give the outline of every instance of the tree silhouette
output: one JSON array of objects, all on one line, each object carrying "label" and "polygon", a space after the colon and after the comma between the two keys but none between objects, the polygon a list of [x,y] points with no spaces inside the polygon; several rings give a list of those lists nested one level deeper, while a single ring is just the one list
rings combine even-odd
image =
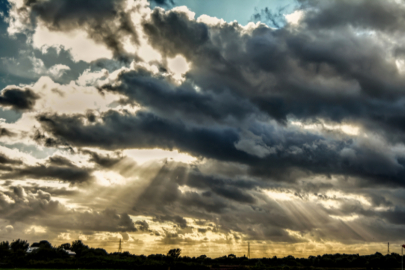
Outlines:
[{"label": "tree silhouette", "polygon": [[229,253],[228,258],[232,259],[236,259],[236,255],[232,254],[230,254]]},{"label": "tree silhouette", "polygon": [[167,256],[171,257],[176,259],[179,258],[179,257],[181,253],[181,249],[177,248],[178,249],[173,249],[169,250],[169,253],[168,251]]},{"label": "tree silhouette", "polygon": [[0,243],[0,258],[2,258],[8,255],[9,255],[10,252],[9,247],[10,249],[10,245],[8,241],[4,241]]},{"label": "tree silhouette", "polygon": [[57,248],[62,249],[69,250],[71,248],[71,244],[69,243],[64,243],[66,244],[62,244]]},{"label": "tree silhouette", "polygon": [[39,247],[42,248],[47,249],[51,249],[52,247],[51,243],[45,240],[43,240],[39,242]]},{"label": "tree silhouette", "polygon": [[22,240],[18,239],[18,240],[13,241],[10,246],[12,251],[15,252],[24,251],[24,252],[28,249],[29,245],[27,241],[26,240]]},{"label": "tree silhouette", "polygon": [[79,256],[84,252],[90,248],[88,246],[83,244],[81,240],[75,240],[77,241],[73,241],[71,246],[71,250],[75,252]]}]

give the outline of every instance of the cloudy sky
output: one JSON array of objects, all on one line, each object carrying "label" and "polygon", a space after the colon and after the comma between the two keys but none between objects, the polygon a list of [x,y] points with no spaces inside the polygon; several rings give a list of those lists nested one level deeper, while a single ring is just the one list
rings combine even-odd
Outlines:
[{"label": "cloudy sky", "polygon": [[223,1],[171,0],[0,0],[0,184],[0,241],[21,238],[33,241],[47,239],[55,245],[81,238],[88,245],[115,251],[121,238],[124,249],[136,254],[166,253],[170,248],[181,247],[184,255],[195,256],[203,254],[216,257],[232,253],[242,257],[250,241],[252,257],[293,255],[299,257],[329,253],[385,253],[387,242],[391,242],[391,251],[397,252],[405,237],[405,45],[405,2],[381,0],[290,0]]}]

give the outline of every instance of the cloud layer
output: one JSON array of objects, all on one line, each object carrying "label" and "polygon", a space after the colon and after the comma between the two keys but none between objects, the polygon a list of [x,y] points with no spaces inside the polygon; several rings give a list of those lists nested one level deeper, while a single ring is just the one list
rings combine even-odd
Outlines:
[{"label": "cloud layer", "polygon": [[[141,242],[145,252],[162,250],[171,245],[193,245],[198,248],[211,245],[218,255],[226,244],[237,248],[246,241],[262,244],[283,255],[285,242],[293,247],[296,257],[326,252],[368,253],[403,234],[405,155],[403,123],[405,119],[405,59],[401,31],[404,26],[405,4],[397,1],[298,1],[292,15],[266,9],[251,16],[255,21],[244,26],[204,15],[198,18],[186,7],[175,7],[174,1],[155,1],[160,7],[151,8],[147,1],[13,1],[5,8],[3,29],[11,37],[25,40],[17,58],[2,57],[12,68],[28,54],[30,64],[8,79],[0,95],[0,105],[3,111],[0,136],[0,207],[2,227],[12,226],[14,235],[24,232],[30,240],[42,236],[40,232],[45,231],[57,241],[78,237],[100,243],[121,238],[133,244]],[[75,59],[70,50],[62,46],[34,47],[31,37],[40,29],[65,35],[81,32],[89,39],[111,51],[110,59],[104,54],[89,63]],[[186,68],[177,74],[169,63],[178,58]],[[142,150],[152,156],[147,163],[134,150]],[[157,153],[163,149],[167,155],[162,160]],[[266,250],[256,252],[258,257],[269,254]],[[173,155],[176,150],[184,155]]]}]

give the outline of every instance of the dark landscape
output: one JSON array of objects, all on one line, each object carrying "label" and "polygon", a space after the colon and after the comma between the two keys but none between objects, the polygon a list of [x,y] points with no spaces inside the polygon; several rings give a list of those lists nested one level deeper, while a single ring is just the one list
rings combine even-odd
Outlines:
[{"label": "dark landscape", "polygon": [[[64,244],[58,247],[54,247],[47,241],[37,242],[39,248],[29,254],[26,252],[29,246],[27,241],[17,240],[10,243],[0,242],[0,267],[6,269],[10,268],[49,269],[152,269],[220,269],[275,269],[279,270],[334,269],[365,269],[369,270],[386,269],[401,269],[401,255],[394,253],[384,255],[378,252],[372,255],[344,254],[327,254],[302,258],[296,258],[289,256],[282,258],[275,256],[271,258],[257,258],[237,257],[233,254],[216,258],[210,258],[205,255],[194,257],[181,256],[181,249],[170,249],[167,254],[138,255],[127,252],[119,252],[109,253],[100,248],[92,248],[85,245],[79,240]],[[76,256],[70,256],[66,253],[66,249],[76,252]]]}]

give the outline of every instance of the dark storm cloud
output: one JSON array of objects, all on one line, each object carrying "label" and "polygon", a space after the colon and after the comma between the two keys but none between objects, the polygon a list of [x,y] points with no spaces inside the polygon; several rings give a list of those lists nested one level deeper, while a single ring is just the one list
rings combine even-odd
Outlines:
[{"label": "dark storm cloud", "polygon": [[[281,131],[268,130],[261,128],[263,144],[275,147],[273,153],[261,158],[237,149],[235,145],[239,140],[236,131],[231,129],[224,130],[190,127],[154,116],[149,113],[139,112],[135,115],[123,114],[114,111],[110,111],[101,116],[103,123],[87,125],[83,123],[84,115],[43,115],[38,117],[43,129],[73,146],[84,147],[101,147],[111,150],[129,148],[150,148],[177,149],[195,155],[227,161],[239,162],[248,165],[251,175],[267,178],[279,181],[295,181],[297,175],[308,176],[313,173],[329,176],[335,174],[362,178],[376,184],[387,185],[404,185],[401,180],[405,173],[401,158],[388,153],[383,153],[377,148],[358,145],[352,138],[345,141],[326,139],[319,135],[306,134],[299,131]],[[214,192],[253,202],[252,198],[237,188],[228,193],[218,186]]]},{"label": "dark storm cloud", "polygon": [[385,219],[389,222],[393,224],[401,225],[405,225],[405,209],[402,207],[398,207],[398,205],[395,209],[381,213],[380,216]]},{"label": "dark storm cloud", "polygon": [[74,166],[70,160],[64,157],[55,155],[49,158],[49,163],[53,165],[62,166],[72,167]]},{"label": "dark storm cloud", "polygon": [[[373,36],[358,34],[345,28],[327,32],[301,26],[299,32],[287,27],[274,30],[259,26],[249,34],[243,34],[241,27],[235,24],[208,27],[194,21],[189,21],[185,14],[155,10],[150,21],[145,22],[144,26],[150,42],[158,50],[171,57],[182,53],[193,65],[187,76],[205,91],[209,90],[222,91],[232,88],[232,94],[256,105],[258,109],[285,124],[288,115],[292,115],[304,121],[319,117],[340,123],[347,120],[396,139],[404,140],[402,134],[403,108],[404,98],[402,89],[405,85],[404,76],[398,73],[395,61],[388,57],[394,53],[387,50],[384,42],[377,42]],[[352,9],[361,9],[353,4]],[[178,34],[180,38],[171,38]],[[261,83],[256,82],[261,78]]]},{"label": "dark storm cloud", "polygon": [[75,165],[69,160],[67,158],[60,156],[54,156],[50,157],[46,164],[27,165],[23,165],[21,161],[12,160],[7,158],[3,156],[0,156],[0,163],[5,164],[22,165],[24,166],[14,166],[10,172],[5,173],[0,176],[1,179],[23,179],[30,178],[48,180],[57,180],[67,182],[73,184],[81,183],[93,180],[92,171],[86,168],[82,168]]},{"label": "dark storm cloud", "polygon": [[185,13],[170,12],[163,14],[161,9],[155,9],[151,15],[151,20],[144,23],[143,26],[145,32],[148,36],[150,44],[158,49],[158,50],[166,55],[173,57],[179,53],[184,54],[188,59],[192,55],[190,54],[199,53],[202,46],[209,41],[208,29],[207,25],[193,21],[190,21]]},{"label": "dark storm cloud", "polygon": [[297,134],[288,134],[287,132],[284,136],[285,141],[275,155],[270,155],[264,158],[249,169],[251,174],[256,176],[269,177],[275,180],[294,181],[297,177],[314,174],[331,176],[332,175],[342,175],[362,178],[367,180],[369,184],[403,186],[401,179],[405,172],[402,162],[402,158],[394,157],[382,152],[377,148],[357,145],[351,140],[343,141],[331,140],[327,140],[310,136],[298,138]]},{"label": "dark storm cloud", "polygon": [[371,200],[371,203],[376,207],[391,207],[394,205],[392,201],[389,200],[385,197],[381,195],[377,194],[374,194],[370,193],[372,194],[367,194]]},{"label": "dark storm cloud", "polygon": [[72,153],[74,153],[74,149],[73,148],[69,146],[69,144],[64,141],[52,138],[42,133],[37,129],[36,129],[31,137],[37,144],[42,145],[46,147],[50,147],[66,149],[68,150]]},{"label": "dark storm cloud", "polygon": [[378,1],[356,0],[351,1],[347,0],[335,0],[324,2],[326,1],[312,0],[301,0],[300,2],[306,9],[306,14],[304,22],[312,28],[318,28],[325,29],[335,27],[341,27],[350,26],[373,30],[386,31],[392,31],[396,32],[401,31],[405,24],[404,15],[404,8],[395,1]]},{"label": "dark storm cloud", "polygon": [[50,194],[39,190],[37,193],[27,195],[23,187],[11,187],[11,190],[6,192],[0,192],[0,208],[1,214],[3,219],[9,220],[13,222],[25,220],[29,219],[34,216],[42,216],[51,215],[57,213],[61,210],[61,206],[58,201],[52,201],[50,198]]},{"label": "dark storm cloud", "polygon": [[[120,73],[117,80],[102,86],[100,90],[116,92],[127,96],[130,102],[139,104],[144,108],[133,115],[111,111],[100,114],[96,121],[88,123],[89,117],[84,114],[68,115],[44,114],[37,117],[42,129],[56,141],[63,141],[74,147],[96,147],[112,150],[131,148],[152,148],[175,149],[201,157],[207,157],[217,161],[236,162],[247,167],[245,178],[255,177],[259,181],[228,180],[215,175],[203,175],[193,171],[187,174],[181,169],[173,170],[161,169],[130,207],[130,215],[152,215],[157,220],[179,223],[179,230],[186,229],[187,223],[181,222],[187,216],[216,223],[225,232],[235,231],[245,234],[250,239],[259,239],[294,243],[303,240],[289,234],[286,229],[310,234],[315,240],[327,239],[344,242],[372,240],[365,234],[350,227],[355,223],[368,228],[382,239],[383,235],[375,228],[368,225],[369,220],[380,219],[387,221],[386,228],[402,220],[395,220],[389,211],[380,216],[355,202],[323,197],[323,201],[342,205],[336,212],[304,200],[306,194],[297,192],[296,201],[278,203],[261,192],[261,188],[268,188],[262,182],[294,185],[298,179],[322,175],[330,177],[337,175],[356,179],[355,188],[403,187],[404,168],[402,159],[388,150],[369,144],[363,144],[357,139],[347,135],[329,136],[288,127],[288,115],[309,124],[316,123],[318,117],[338,124],[346,121],[382,133],[401,136],[404,98],[402,92],[405,80],[384,52],[384,45],[374,42],[373,37],[358,35],[346,29],[331,33],[305,27],[297,31],[291,28],[269,29],[263,26],[244,34],[239,25],[209,26],[189,20],[186,15],[155,10],[150,21],[143,24],[152,45],[165,55],[172,57],[178,54],[184,55],[191,64],[184,83],[176,87],[165,76],[153,75],[141,68]],[[374,196],[370,199],[375,207],[392,207],[392,198]],[[241,140],[245,140],[252,147],[267,149],[264,155],[242,151]],[[342,187],[324,184],[305,186],[310,193]],[[360,219],[351,223],[332,218],[328,215],[339,217],[358,215]],[[89,153],[95,163],[109,165]],[[167,243],[180,238],[166,236]],[[251,115],[257,116],[256,121],[248,121]],[[193,88],[193,82],[199,87],[199,92]]]},{"label": "dark storm cloud", "polygon": [[117,79],[121,84],[106,84],[101,86],[100,89],[124,94],[133,101],[144,107],[150,108],[150,110],[162,117],[170,117],[184,121],[190,120],[198,123],[210,121],[222,122],[226,120],[241,119],[240,120],[258,112],[258,111],[251,103],[228,92],[220,93],[215,93],[207,91],[200,93],[195,90],[190,83],[186,83],[176,88],[162,77],[154,76],[149,72],[142,68],[138,68],[137,72],[133,70],[125,72],[121,72]]},{"label": "dark storm cloud", "polygon": [[[119,79],[122,84],[117,88],[106,85],[105,89],[121,92],[163,117],[182,110],[181,119],[186,122],[196,112],[200,113],[200,118],[206,115],[215,119],[212,114],[225,107],[232,98],[225,98],[223,102],[218,102],[219,98],[210,98],[208,88],[221,93],[226,89],[232,89],[231,95],[236,99],[243,97],[263,112],[283,123],[287,121],[287,116],[292,115],[303,121],[310,121],[314,118],[319,117],[338,122],[348,120],[377,132],[390,134],[389,138],[401,139],[404,97],[401,90],[405,85],[404,78],[398,73],[394,63],[387,59],[383,45],[377,43],[370,37],[356,34],[345,29],[337,32],[322,33],[309,27],[294,31],[288,28],[273,30],[260,26],[249,35],[242,35],[239,25],[212,26],[212,29],[203,24],[192,21],[183,13],[165,12],[155,9],[150,20],[143,24],[152,45],[168,56],[183,54],[194,64],[187,76],[203,88],[200,94],[185,88],[176,91],[160,79],[154,78],[142,71],[123,73]],[[393,182],[399,183],[402,171],[399,159],[390,165],[386,172],[376,164],[390,164],[387,158],[371,149],[352,149],[360,154],[357,161],[344,156],[354,146],[349,142],[328,142],[321,137],[303,135],[298,132],[294,134],[281,134],[295,137],[283,144],[282,150],[275,156],[270,156],[252,168],[253,173],[282,176],[292,168],[297,167],[305,172],[345,174],[376,179],[387,177]],[[265,84],[253,84],[254,73],[264,72],[273,79]],[[258,111],[252,106],[247,110],[231,110],[222,115],[236,115],[235,111],[243,115]],[[271,145],[276,144],[274,134],[258,134]],[[288,149],[299,150],[293,156],[282,152]],[[311,143],[320,146],[319,150],[312,148]],[[307,155],[311,152],[313,159],[309,160]],[[375,157],[369,158],[371,152]],[[180,38],[171,38],[176,35]]]},{"label": "dark storm cloud", "polygon": [[139,227],[137,227],[140,231],[147,232],[149,231],[149,224],[144,220],[142,221],[136,221],[135,224]]},{"label": "dark storm cloud", "polygon": [[[40,190],[44,192],[48,193],[53,197],[66,197],[68,198],[80,194],[80,191],[71,189],[67,189],[66,187],[59,188],[51,187],[41,186],[35,183],[33,184],[28,184],[27,182],[27,185],[23,186],[26,192],[32,193],[36,193]],[[10,185],[14,188],[15,186]]]},{"label": "dark storm cloud", "polygon": [[0,211],[2,218],[10,221],[11,223],[20,222],[35,224],[45,226],[57,231],[75,230],[82,231],[85,233],[97,231],[122,232],[132,232],[137,231],[134,223],[126,213],[119,213],[113,209],[106,209],[102,211],[94,211],[78,212],[70,210],[58,201],[53,200],[50,194],[39,189],[35,193],[26,191],[23,187],[11,187],[10,191],[0,192]]},{"label": "dark storm cloud", "polygon": [[16,133],[12,132],[9,130],[5,128],[0,128],[0,137],[4,137],[2,136],[9,137],[13,137],[17,135]]},{"label": "dark storm cloud", "polygon": [[116,57],[125,57],[122,37],[130,37],[132,44],[138,44],[138,39],[136,31],[130,17],[130,13],[124,12],[124,6],[125,2],[121,0],[101,0],[81,1],[77,0],[39,1],[34,1],[25,1],[25,9],[30,8],[32,18],[40,18],[46,25],[50,29],[56,31],[69,31],[80,28],[86,30],[91,38],[98,42],[103,43],[113,51]]},{"label": "dark storm cloud", "polygon": [[10,107],[15,110],[29,110],[33,108],[37,99],[39,99],[39,96],[32,90],[28,88],[23,89],[18,87],[7,87],[1,91],[0,98],[0,105],[6,107]]},{"label": "dark storm cloud", "polygon": [[[87,155],[95,168],[80,167],[65,157],[55,155],[41,164],[28,166],[3,157],[2,179],[52,179],[74,184],[91,181],[94,169],[111,170],[129,178],[140,176],[138,181],[127,185],[104,187],[94,186],[94,190],[85,190],[90,197],[74,198],[83,205],[107,210],[77,213],[67,210],[50,196],[77,196],[63,191],[10,186],[12,190],[0,193],[1,212],[6,219],[17,221],[33,220],[59,230],[104,231],[120,232],[133,231],[150,232],[149,223],[142,221],[132,222],[128,214],[152,216],[155,222],[174,222],[177,233],[164,232],[162,242],[170,245],[184,240],[180,236],[191,229],[185,218],[192,218],[216,224],[215,232],[238,232],[253,240],[259,239],[291,243],[304,241],[287,230],[309,236],[316,241],[357,242],[391,239],[403,231],[397,227],[404,224],[403,194],[381,190],[404,190],[405,160],[401,143],[405,142],[405,76],[397,65],[397,60],[405,60],[399,34],[403,27],[404,7],[393,2],[371,1],[309,1],[301,1],[304,16],[297,26],[277,22],[284,17],[265,9],[256,19],[271,21],[279,29],[271,29],[263,25],[243,27],[236,23],[209,25],[189,19],[185,12],[156,9],[142,23],[148,42],[165,57],[183,55],[190,64],[183,83],[174,83],[167,71],[166,60],[156,64],[161,73],[155,75],[136,63],[99,87],[101,92],[107,91],[123,95],[120,104],[137,104],[142,108],[135,113],[111,110],[99,113],[87,112],[72,114],[40,113],[35,116],[40,125],[32,139],[48,147],[79,148],[78,152]],[[33,18],[40,18],[51,30],[64,31],[85,28],[91,38],[108,45],[118,58],[124,56],[123,38],[129,36],[135,45],[137,37],[128,13],[123,13],[122,1],[51,1],[26,1]],[[145,169],[119,154],[104,155],[91,150],[80,150],[86,147],[113,150],[138,149],[175,149],[203,159],[206,166],[196,163],[189,166],[167,161],[160,167],[155,164]],[[320,132],[300,128],[289,123],[291,119],[306,124],[350,124],[360,127],[360,136],[350,135],[324,127]],[[110,72],[122,67],[118,60],[97,60],[91,67],[92,71],[106,67]],[[13,108],[19,109],[7,89],[1,94]],[[287,193],[286,198],[279,198],[266,189]],[[326,191],[339,191],[344,195],[328,196]],[[65,223],[50,215],[64,215]],[[47,58],[46,67],[55,64]]]},{"label": "dark storm cloud", "polygon": [[116,157],[110,157],[110,155],[102,155],[92,151],[88,150],[82,150],[82,153],[90,155],[92,157],[88,160],[92,162],[93,162],[103,168],[110,168],[117,164],[118,163],[123,160],[124,157],[118,155],[120,154],[118,152]]},{"label": "dark storm cloud", "polygon": [[10,158],[5,155],[1,153],[0,154],[0,164],[6,164],[21,165],[22,163],[22,161]]},{"label": "dark storm cloud", "polygon": [[[234,179],[233,180],[214,177],[212,176],[203,175],[199,173],[191,173],[188,177],[187,186],[203,189],[208,189],[218,195],[241,203],[250,203],[254,204],[255,200],[247,191],[256,187],[262,186],[264,184],[258,182],[250,181],[246,181]],[[208,193],[205,194],[208,196]]]},{"label": "dark storm cloud", "polygon": [[75,146],[87,147],[92,146],[113,150],[127,148],[154,148],[171,149],[175,148],[198,156],[200,155],[222,159],[230,160],[255,159],[244,152],[237,150],[234,145],[238,138],[237,131],[228,128],[224,129],[192,127],[188,127],[181,123],[169,121],[146,112],[138,111],[136,115],[126,114],[122,114],[112,110],[102,114],[101,118],[104,123],[96,123],[92,125],[84,125],[84,115],[61,115],[51,114],[38,116],[38,120],[46,131],[54,135]]},{"label": "dark storm cloud", "polygon": [[110,209],[106,209],[100,212],[87,212],[79,214],[74,216],[72,221],[68,221],[64,228],[68,229],[73,228],[80,230],[93,232],[94,231],[100,231],[123,232],[133,232],[137,231],[134,223],[131,219],[126,213],[118,214],[116,210]]},{"label": "dark storm cloud", "polygon": [[162,223],[163,222],[168,221],[172,222],[176,224],[181,228],[183,229],[188,227],[187,222],[183,217],[177,216],[170,216],[167,215],[163,216],[156,216],[153,220],[153,221]]},{"label": "dark storm cloud", "polygon": [[76,167],[67,167],[51,166],[40,165],[36,166],[28,166],[24,168],[20,169],[16,169],[10,173],[4,174],[0,177],[3,179],[23,179],[30,178],[48,180],[59,180],[67,182],[72,184],[85,182],[93,179],[90,172],[88,170]]}]

